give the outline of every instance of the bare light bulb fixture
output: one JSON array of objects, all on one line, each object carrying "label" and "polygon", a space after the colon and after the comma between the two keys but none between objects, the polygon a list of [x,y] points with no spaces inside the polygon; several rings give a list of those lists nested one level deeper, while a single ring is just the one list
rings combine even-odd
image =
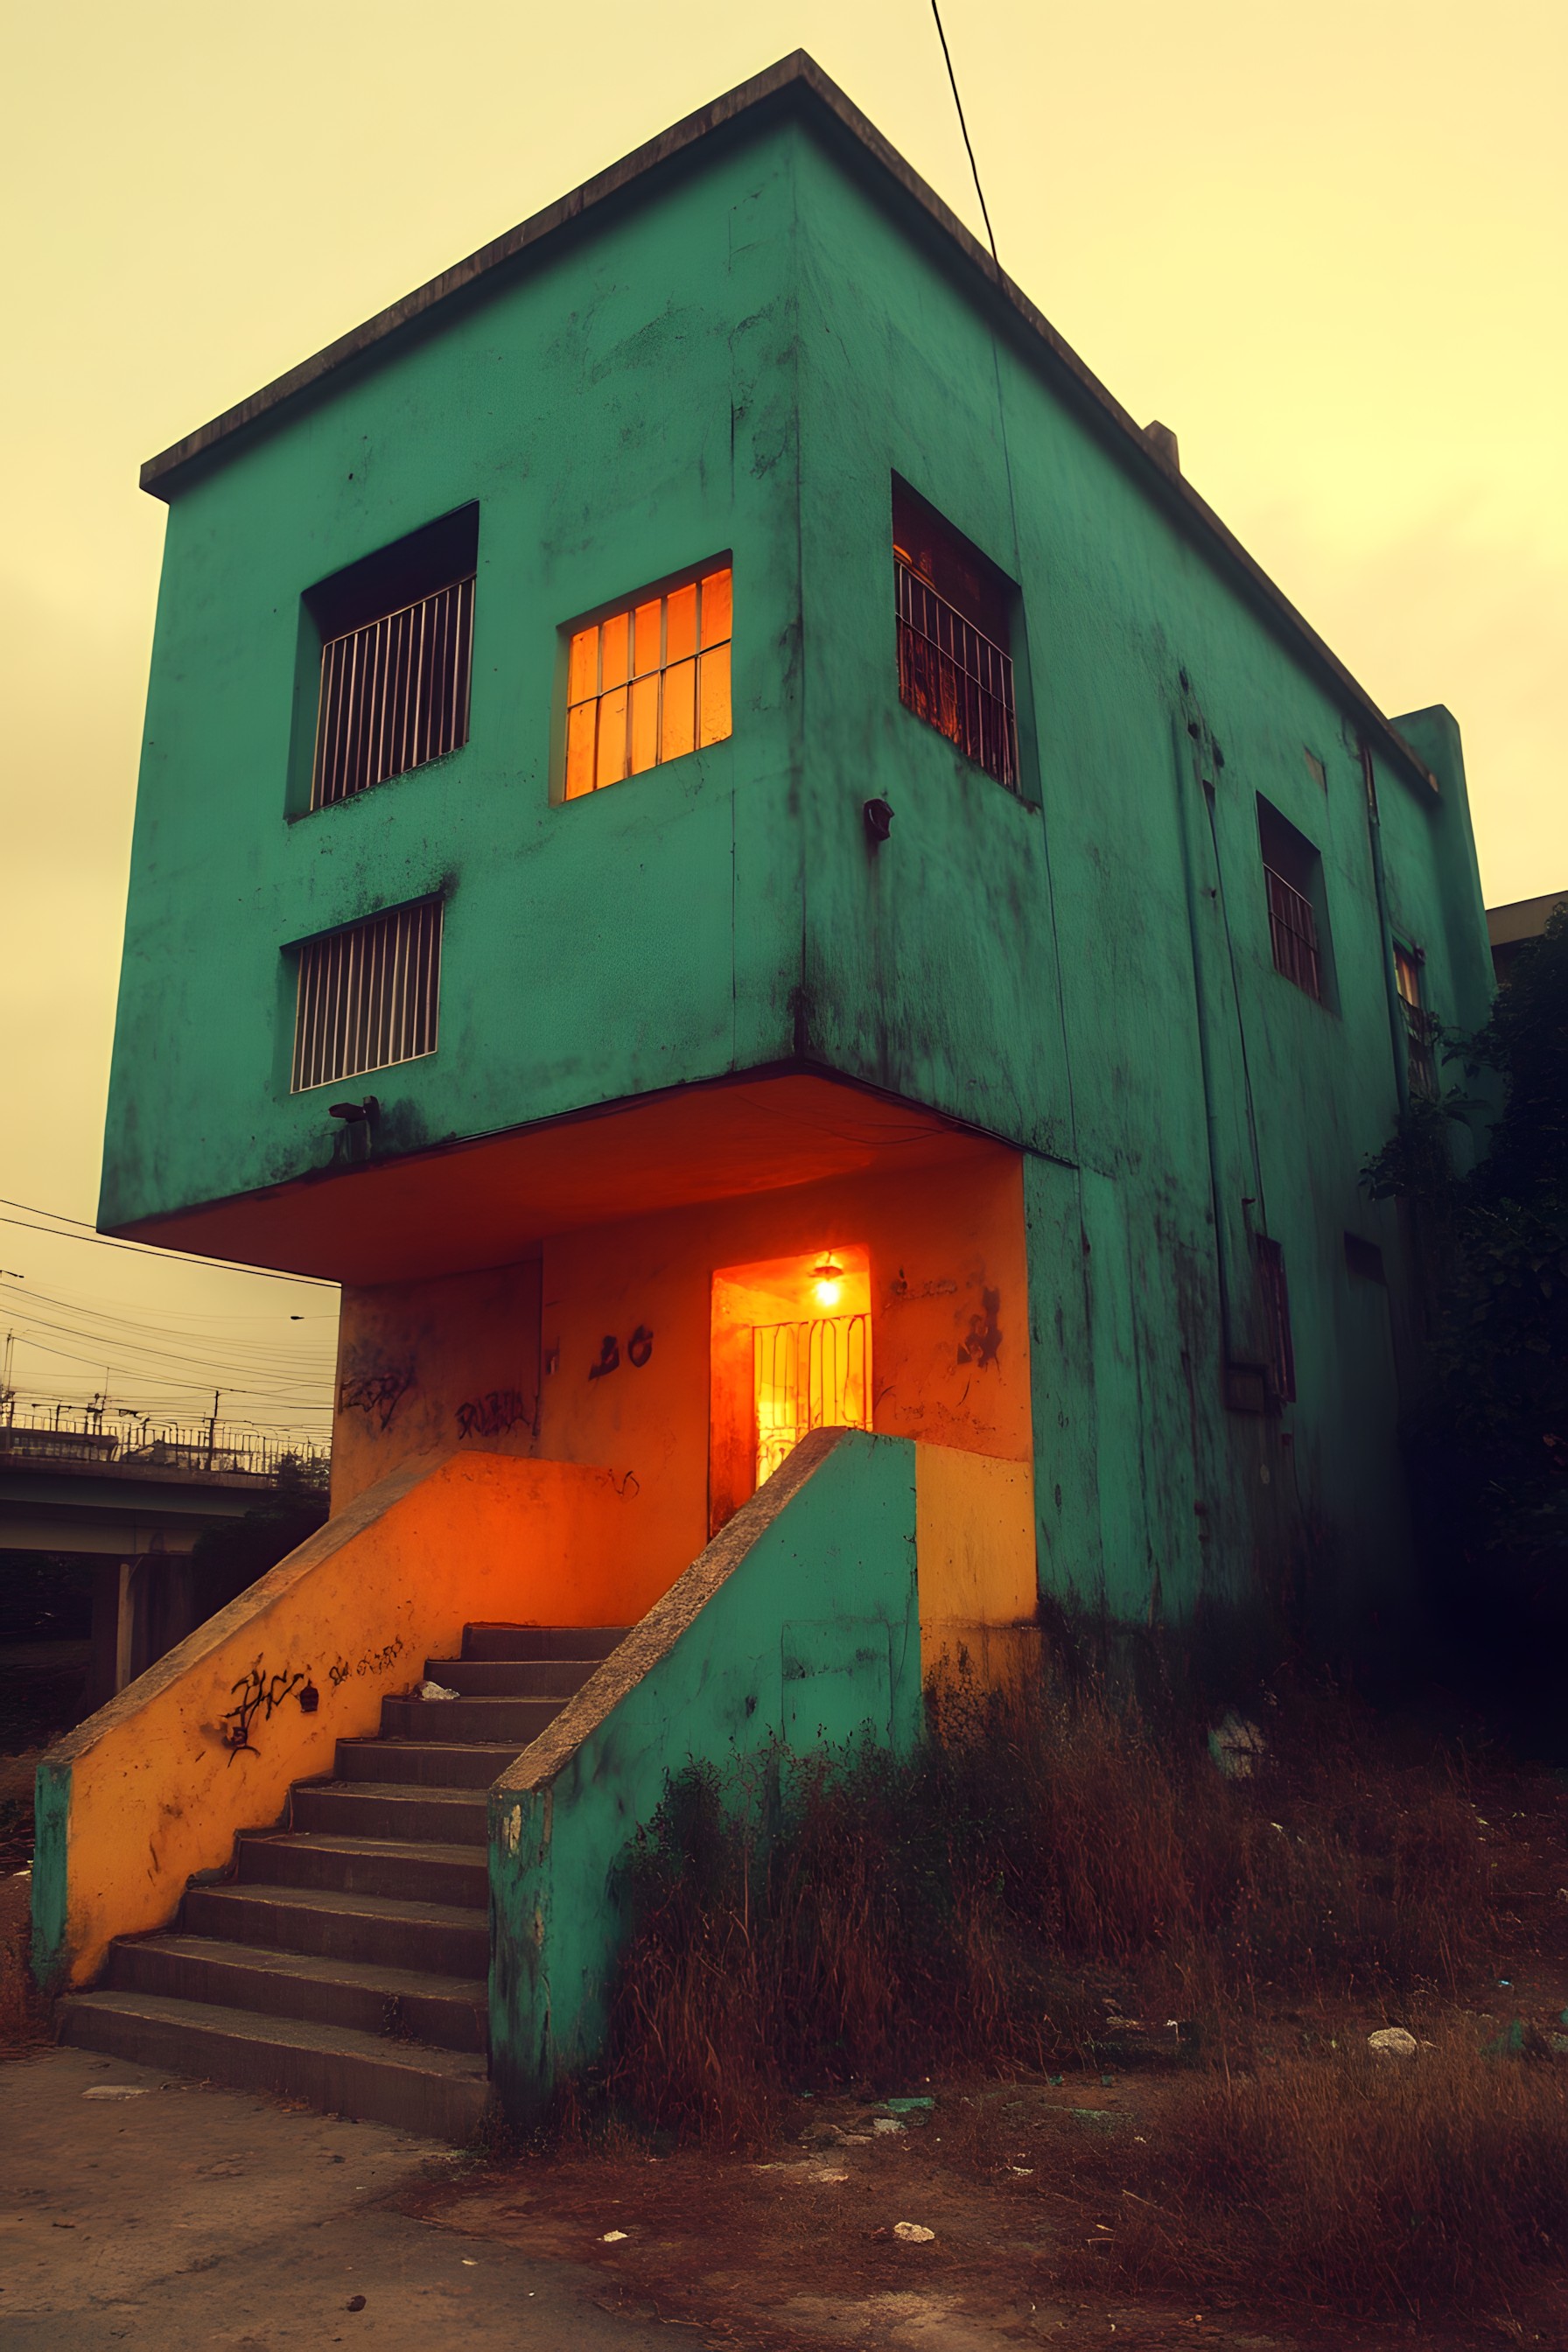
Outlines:
[{"label": "bare light bulb fixture", "polygon": [[816,1298],[820,1307],[830,1311],[838,1305],[842,1293],[844,1269],[829,1251],[825,1254],[813,1268]]}]

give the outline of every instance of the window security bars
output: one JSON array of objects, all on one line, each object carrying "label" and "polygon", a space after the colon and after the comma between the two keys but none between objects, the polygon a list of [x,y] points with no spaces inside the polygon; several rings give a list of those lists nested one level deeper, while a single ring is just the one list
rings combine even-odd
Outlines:
[{"label": "window security bars", "polygon": [[1421,960],[1418,952],[1395,944],[1394,953],[1397,992],[1405,1032],[1409,1088],[1413,1095],[1436,1096],[1435,1024],[1422,1003]]},{"label": "window security bars", "polygon": [[1269,1346],[1268,1373],[1271,1402],[1276,1410],[1297,1398],[1293,1345],[1283,1251],[1279,1241],[1258,1235],[1256,1247]]},{"label": "window security bars", "polygon": [[578,797],[731,736],[732,572],[726,566],[660,595],[652,595],[572,635],[569,654],[565,798]]},{"label": "window security bars", "polygon": [[298,1092],[429,1055],[436,1050],[442,922],[441,903],[426,899],[305,943],[300,952],[291,1091]]},{"label": "window security bars", "polygon": [[912,712],[936,728],[997,782],[1015,792],[1018,791],[1018,759],[1012,660],[1006,653],[966,619],[904,562],[896,556],[900,698]]},{"label": "window security bars", "polygon": [[1316,921],[1310,900],[1292,886],[1276,869],[1266,864],[1264,868],[1267,884],[1271,945],[1275,968],[1320,1003],[1322,996],[1321,961]]},{"label": "window security bars", "polygon": [[468,740],[474,582],[470,575],[368,624],[326,641],[322,652],[310,803],[313,809],[339,802],[452,751]]},{"label": "window security bars", "polygon": [[758,1327],[752,1334],[757,1441],[756,1481],[759,1486],[775,1471],[807,1431],[825,1426],[868,1427],[868,1316],[861,1314]]}]

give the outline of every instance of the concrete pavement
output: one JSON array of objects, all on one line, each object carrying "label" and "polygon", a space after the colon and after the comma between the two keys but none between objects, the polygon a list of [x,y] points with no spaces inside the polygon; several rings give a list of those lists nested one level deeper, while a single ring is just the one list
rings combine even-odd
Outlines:
[{"label": "concrete pavement", "polygon": [[616,2290],[601,2273],[546,2261],[395,2210],[397,2193],[425,2181],[462,2177],[468,2159],[388,2129],[289,2109],[277,2100],[184,2081],[83,2051],[59,2048],[0,2064],[0,2347],[6,2352],[269,2352],[289,2346],[363,2346],[366,2352],[431,2352],[460,2340],[464,2352],[628,2352],[707,2343],[704,2333],[604,2309]]}]

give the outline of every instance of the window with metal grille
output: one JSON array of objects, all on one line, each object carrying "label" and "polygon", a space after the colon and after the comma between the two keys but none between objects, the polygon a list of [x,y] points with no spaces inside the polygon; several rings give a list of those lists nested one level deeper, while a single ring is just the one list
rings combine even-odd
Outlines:
[{"label": "window with metal grille", "polygon": [[345,800],[460,748],[468,736],[473,617],[478,551],[478,507],[471,506],[361,562],[309,591],[304,603],[321,644],[310,761],[310,807],[314,810]]},{"label": "window with metal grille", "polygon": [[868,1316],[858,1314],[760,1326],[753,1330],[753,1378],[756,1423],[756,1485],[772,1475],[808,1431],[824,1426],[869,1427],[868,1363]]},{"label": "window with metal grille", "polygon": [[900,697],[905,707],[945,736],[994,780],[1016,793],[1020,785],[1013,664],[1010,654],[1012,590],[994,566],[895,477],[893,490],[893,536]]},{"label": "window with metal grille", "polygon": [[1282,1247],[1279,1242],[1259,1235],[1255,1244],[1269,1347],[1268,1377],[1271,1403],[1276,1407],[1296,1400],[1296,1377],[1288,1291]]},{"label": "window with metal grille", "polygon": [[443,909],[440,901],[427,898],[303,943],[299,951],[292,1090],[298,1092],[426,1055],[436,1052]]},{"label": "window with metal grille", "polygon": [[1421,952],[1395,943],[1394,952],[1397,992],[1406,1036],[1408,1083],[1412,1094],[1430,1097],[1436,1093],[1434,1024],[1423,1001]]},{"label": "window with metal grille", "polygon": [[572,631],[569,644],[564,798],[576,798],[729,737],[731,731],[732,573],[724,562],[671,588],[636,598],[605,618]]},{"label": "window with metal grille", "polygon": [[468,738],[474,579],[472,575],[323,645],[311,794],[312,809],[330,804],[395,777],[460,746]]},{"label": "window with metal grille", "polygon": [[1258,807],[1272,956],[1276,969],[1317,1002],[1325,999],[1324,970],[1316,904],[1321,868],[1317,850],[1260,795]]}]

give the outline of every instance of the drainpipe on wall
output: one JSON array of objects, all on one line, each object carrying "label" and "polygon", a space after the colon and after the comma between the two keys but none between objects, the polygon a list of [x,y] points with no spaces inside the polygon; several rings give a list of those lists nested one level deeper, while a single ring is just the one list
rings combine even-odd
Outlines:
[{"label": "drainpipe on wall", "polygon": [[1381,839],[1381,824],[1373,757],[1365,740],[1358,738],[1358,748],[1363,776],[1371,858],[1381,937],[1386,997],[1399,1110],[1402,1118],[1410,1105],[1407,1040],[1398,989]]}]

